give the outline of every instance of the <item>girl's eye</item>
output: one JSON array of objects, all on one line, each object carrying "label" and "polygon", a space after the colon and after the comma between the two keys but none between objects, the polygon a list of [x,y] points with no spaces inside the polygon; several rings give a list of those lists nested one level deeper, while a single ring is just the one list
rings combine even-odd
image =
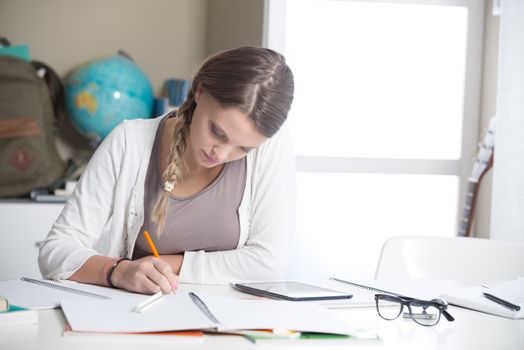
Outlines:
[{"label": "girl's eye", "polygon": [[211,132],[216,136],[222,138],[224,137],[224,135],[220,133],[216,126],[213,124],[211,124]]}]

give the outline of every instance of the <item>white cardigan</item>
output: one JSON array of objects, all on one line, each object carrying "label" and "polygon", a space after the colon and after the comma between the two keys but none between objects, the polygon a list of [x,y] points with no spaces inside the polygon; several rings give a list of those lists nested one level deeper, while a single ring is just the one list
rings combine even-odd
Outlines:
[{"label": "white cardigan", "polygon": [[[91,159],[74,192],[40,248],[38,261],[43,277],[53,279],[67,279],[92,256],[101,254],[92,248],[104,232],[108,231],[110,238],[109,256],[131,257],[139,231],[144,221],[144,183],[155,136],[161,117],[153,119],[138,119],[125,121],[115,128],[100,145]],[[288,132],[284,126],[277,134],[247,155],[246,182],[244,193],[239,209],[240,235],[237,248],[233,250],[213,252],[197,251],[185,252],[180,274],[180,281],[191,283],[227,283],[231,281],[262,280],[278,279],[284,270],[295,224],[295,163]]]}]

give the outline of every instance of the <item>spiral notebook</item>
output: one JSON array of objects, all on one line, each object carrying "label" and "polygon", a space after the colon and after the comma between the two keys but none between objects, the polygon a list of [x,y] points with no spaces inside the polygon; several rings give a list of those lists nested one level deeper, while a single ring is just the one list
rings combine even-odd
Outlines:
[{"label": "spiral notebook", "polygon": [[[343,284],[344,284],[352,288],[357,288],[365,290],[373,295],[379,293],[384,294],[388,294],[397,296],[401,296],[402,295],[391,291],[389,291],[368,285],[361,284],[340,279],[331,276],[330,280]],[[370,284],[374,283],[378,283],[375,280],[374,282],[370,282]]]},{"label": "spiral notebook", "polygon": [[0,281],[0,294],[6,297],[12,304],[29,309],[47,309],[60,308],[60,302],[63,300],[108,300],[116,297],[139,300],[144,297],[139,294],[131,293],[111,288],[104,287],[68,281],[61,282],[48,280],[35,279],[23,277],[22,279]]},{"label": "spiral notebook", "polygon": [[326,282],[321,285],[327,288],[334,289],[339,291],[353,294],[353,298],[347,300],[327,301],[317,302],[329,308],[361,307],[370,307],[375,305],[374,295],[378,293],[396,295],[396,293],[387,291],[387,290],[380,288],[373,283],[377,281],[362,281],[356,282],[338,278],[332,277]]},{"label": "spiral notebook", "polygon": [[[466,282],[432,280],[424,279],[386,280],[376,280],[358,283],[337,278],[331,277],[329,286],[336,289],[337,284],[339,290],[353,293],[354,297],[346,305],[340,304],[333,307],[353,307],[374,305],[374,297],[376,293],[407,296],[425,300],[436,298],[444,299],[450,304],[512,319],[524,319],[524,278],[510,281],[498,281],[492,286],[470,285]],[[512,310],[484,296],[486,292],[520,307],[518,310]]]},{"label": "spiral notebook", "polygon": [[439,296],[440,293],[449,289],[457,286],[457,282],[446,281],[413,279],[411,280],[389,280],[351,281],[334,277],[331,277],[324,286],[344,292],[348,292],[353,294],[353,298],[346,302],[328,303],[320,303],[328,308],[361,307],[367,307],[374,306],[375,302],[374,298],[375,294],[388,294],[398,296],[407,296],[415,298],[430,300]]},{"label": "spiral notebook", "polygon": [[[520,278],[515,280],[503,281],[495,281],[493,286],[484,285],[480,286],[459,287],[448,291],[442,294],[442,298],[452,304],[478,311],[512,319],[524,319],[524,278]],[[507,302],[515,308],[508,307]]]}]

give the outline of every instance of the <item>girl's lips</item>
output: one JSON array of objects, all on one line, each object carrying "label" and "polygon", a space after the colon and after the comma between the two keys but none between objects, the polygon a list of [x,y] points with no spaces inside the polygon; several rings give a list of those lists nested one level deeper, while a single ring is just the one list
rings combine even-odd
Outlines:
[{"label": "girl's lips", "polygon": [[204,156],[207,162],[212,163],[212,164],[219,163],[219,161],[215,159],[210,156],[204,151],[203,152]]}]

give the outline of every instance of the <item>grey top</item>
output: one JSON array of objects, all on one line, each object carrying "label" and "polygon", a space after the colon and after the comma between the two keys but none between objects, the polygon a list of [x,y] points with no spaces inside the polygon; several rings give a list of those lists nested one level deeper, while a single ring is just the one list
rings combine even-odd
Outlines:
[{"label": "grey top", "polygon": [[133,259],[137,259],[152,254],[151,250],[143,234],[145,230],[149,232],[160,255],[178,254],[188,251],[221,251],[235,249],[239,243],[240,227],[238,211],[245,187],[246,165],[246,159],[244,158],[225,164],[218,176],[204,189],[188,197],[178,197],[170,194],[164,231],[160,238],[156,237],[157,227],[151,216],[158,199],[162,192],[159,155],[160,149],[160,140],[167,117],[160,122],[156,135],[148,167],[145,184],[145,195],[144,199],[145,219],[135,244]]}]

